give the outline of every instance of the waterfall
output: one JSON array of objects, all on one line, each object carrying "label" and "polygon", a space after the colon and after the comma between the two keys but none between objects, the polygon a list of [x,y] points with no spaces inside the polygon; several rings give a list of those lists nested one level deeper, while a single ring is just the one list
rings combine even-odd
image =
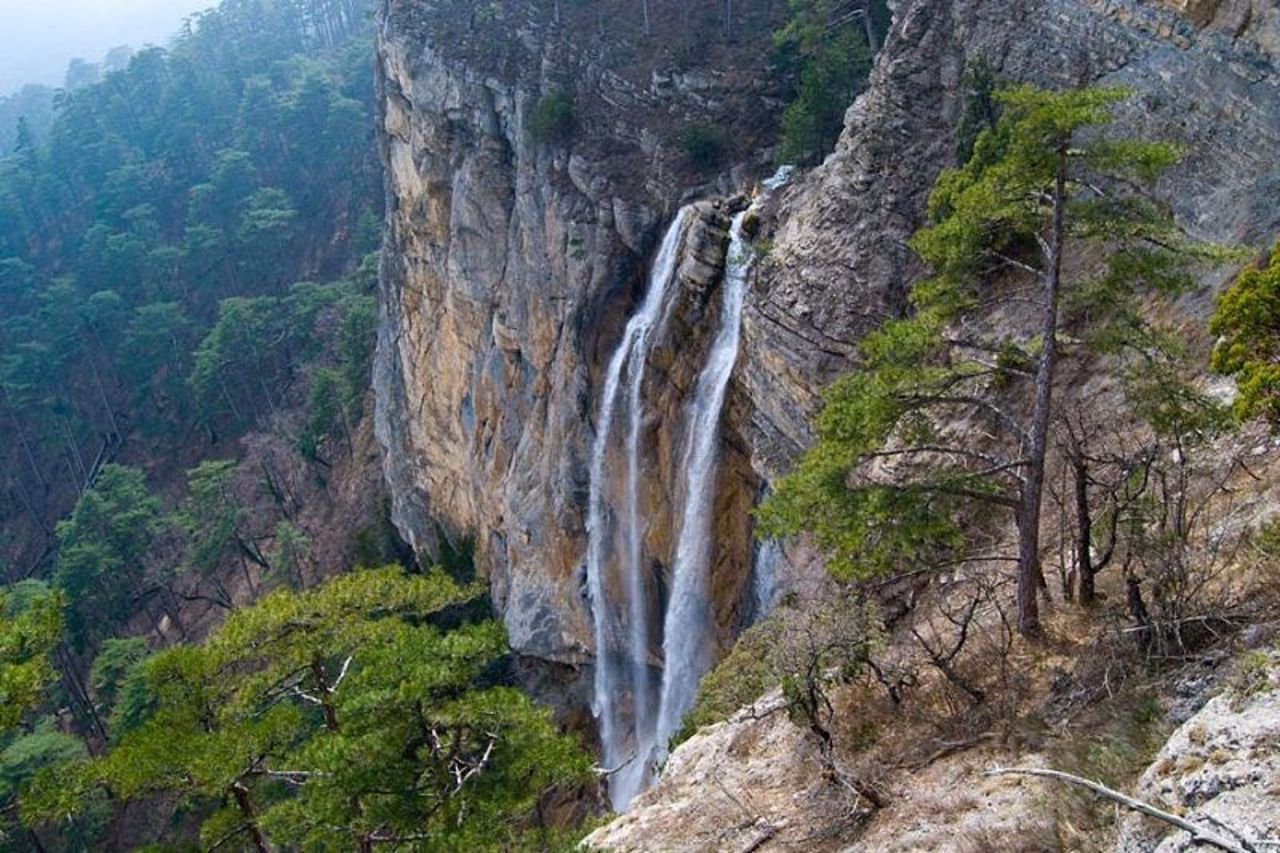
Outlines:
[{"label": "waterfall", "polygon": [[739,353],[742,313],[748,277],[755,255],[742,230],[749,211],[743,211],[733,219],[724,281],[720,325],[699,378],[691,408],[682,468],[685,478],[685,497],[672,574],[672,589],[664,626],[664,666],[655,745],[662,752],[693,704],[699,682],[710,665],[711,619],[708,582],[712,544],[712,526],[719,458],[719,427],[730,378]]},{"label": "waterfall", "polygon": [[752,578],[753,582],[752,588],[753,596],[752,621],[757,622],[767,617],[775,608],[779,594],[778,583],[778,568],[784,558],[782,544],[777,539],[770,539],[761,543],[755,556]]},{"label": "waterfall", "polygon": [[[649,631],[641,550],[642,534],[638,510],[639,434],[643,415],[641,393],[645,366],[654,334],[666,315],[673,290],[683,237],[690,221],[690,209],[683,209],[668,228],[654,262],[644,301],[625,327],[624,335],[607,368],[603,398],[591,460],[587,530],[587,577],[596,647],[593,712],[598,724],[605,767],[622,769],[610,777],[610,797],[617,809],[622,809],[645,783],[647,763],[639,759],[640,751],[653,741],[652,692],[648,670]],[[624,369],[627,388],[626,474],[625,501],[620,511],[623,540],[618,569],[626,601],[626,651],[614,654],[606,577],[614,542],[608,516],[608,449],[623,385]],[[634,730],[629,732],[618,706],[618,697],[630,689],[632,696]]]},{"label": "waterfall", "polygon": [[[655,259],[644,303],[629,321],[620,344],[609,362],[591,462],[588,519],[587,577],[596,646],[593,712],[600,731],[603,765],[610,770],[608,795],[615,810],[622,811],[651,783],[668,745],[694,701],[699,682],[711,664],[713,628],[708,584],[713,550],[713,521],[719,465],[719,428],[733,370],[739,355],[742,315],[749,276],[755,257],[744,227],[754,208],[739,213],[732,222],[718,327],[688,406],[680,473],[684,485],[670,500],[684,499],[677,512],[678,526],[669,599],[662,628],[664,663],[660,687],[652,682],[648,655],[654,635],[643,554],[644,520],[640,516],[640,437],[644,416],[643,381],[651,345],[660,335],[672,306],[681,246],[693,212],[685,207],[670,226]],[[625,466],[620,505],[610,517],[609,486],[614,480],[607,461],[620,399],[625,399],[627,421],[622,444]],[[608,593],[609,570],[617,566],[616,591],[626,599],[615,608],[626,625],[615,626]],[[767,193],[786,181],[791,169],[787,166],[762,185]],[[619,700],[630,693],[631,716],[625,716]],[[615,635],[626,641],[623,648],[613,642]]]}]

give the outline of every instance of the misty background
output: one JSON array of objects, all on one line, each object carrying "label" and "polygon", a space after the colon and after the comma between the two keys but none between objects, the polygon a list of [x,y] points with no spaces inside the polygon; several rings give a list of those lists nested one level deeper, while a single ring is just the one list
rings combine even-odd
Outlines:
[{"label": "misty background", "polygon": [[0,0],[0,96],[10,94],[29,82],[61,87],[69,61],[78,57],[97,64],[112,47],[128,45],[136,50],[146,44],[166,45],[188,14],[216,5],[216,0],[35,0]]}]

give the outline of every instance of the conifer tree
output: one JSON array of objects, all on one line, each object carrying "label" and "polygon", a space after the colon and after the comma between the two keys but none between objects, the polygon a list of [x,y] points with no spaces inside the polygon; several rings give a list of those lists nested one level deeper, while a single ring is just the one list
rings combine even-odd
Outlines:
[{"label": "conifer tree", "polygon": [[1241,418],[1262,417],[1274,425],[1280,424],[1280,243],[1268,257],[1242,271],[1230,288],[1221,294],[1209,330],[1220,338],[1212,354],[1211,367],[1218,372],[1237,377],[1239,393],[1234,405],[1235,414]]},{"label": "conifer tree", "polygon": [[23,803],[24,820],[35,822],[73,813],[85,793],[101,786],[126,799],[170,792],[216,803],[200,831],[205,847],[240,838],[252,850],[292,849],[452,851],[519,849],[520,824],[543,792],[557,783],[579,781],[587,770],[587,756],[526,695],[495,681],[495,666],[506,652],[503,629],[491,621],[457,623],[460,611],[480,590],[456,583],[439,570],[418,576],[392,567],[346,574],[306,593],[278,591],[234,615],[201,646],[177,646],[150,657],[143,666],[154,699],[146,721],[124,734],[105,758],[49,769],[36,778]]},{"label": "conifer tree", "polygon": [[[1081,346],[1093,345],[1100,352],[1144,336],[1134,302],[1140,292],[1177,292],[1191,283],[1185,266],[1195,258],[1219,257],[1217,250],[1189,242],[1145,188],[1180,157],[1169,143],[1107,136],[1104,132],[1125,92],[1101,87],[1050,92],[1023,85],[1000,93],[1003,113],[996,125],[979,136],[968,164],[942,173],[929,200],[929,224],[915,235],[913,246],[935,273],[912,288],[913,316],[887,324],[863,340],[863,367],[834,383],[817,426],[819,440],[763,510],[765,532],[776,536],[810,530],[833,555],[833,569],[851,577],[950,564],[992,554],[993,528],[981,522],[1011,516],[1016,525],[1019,630],[1030,637],[1041,633],[1038,603],[1041,513],[1062,334],[1068,325]],[[1011,332],[991,321],[1003,311]]]}]

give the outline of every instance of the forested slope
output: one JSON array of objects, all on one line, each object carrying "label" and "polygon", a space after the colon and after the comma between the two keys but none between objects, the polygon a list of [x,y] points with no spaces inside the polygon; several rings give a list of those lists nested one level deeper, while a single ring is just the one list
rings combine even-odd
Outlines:
[{"label": "forested slope", "polygon": [[[318,345],[306,323],[320,307],[338,300],[315,287],[292,291],[292,318],[280,300],[295,281],[333,281],[356,272],[364,255],[375,250],[381,197],[371,145],[367,23],[355,6],[296,15],[278,6],[238,3],[207,13],[168,51],[151,48],[97,84],[63,92],[54,124],[40,142],[25,128],[0,166],[0,241],[4,334],[0,344],[7,477],[0,512],[12,540],[4,544],[4,562],[11,577],[27,575],[48,555],[53,525],[106,461],[126,461],[154,467],[176,457],[191,465],[218,444],[239,434],[288,392],[295,368],[288,348]],[[246,334],[245,322],[288,327],[295,340],[267,333],[232,351],[220,314]],[[369,293],[368,276],[345,291],[348,302]],[[216,366],[227,368],[215,388],[207,376]]]}]

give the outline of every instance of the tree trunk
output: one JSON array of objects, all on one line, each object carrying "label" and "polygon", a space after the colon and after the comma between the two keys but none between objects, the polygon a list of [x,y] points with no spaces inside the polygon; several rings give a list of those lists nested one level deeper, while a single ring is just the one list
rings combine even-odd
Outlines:
[{"label": "tree trunk", "polygon": [[1028,454],[1028,464],[1018,521],[1019,542],[1017,591],[1019,631],[1023,636],[1035,638],[1042,635],[1037,594],[1040,579],[1039,538],[1049,426],[1052,413],[1052,391],[1057,359],[1057,332],[1065,221],[1065,209],[1068,153],[1065,140],[1057,153],[1058,164],[1053,201],[1053,218],[1044,283],[1042,334],[1043,340],[1035,381],[1035,398]]},{"label": "tree trunk", "polygon": [[[62,675],[66,689],[75,703],[80,705],[83,713],[92,730],[96,732],[101,741],[105,743],[108,738],[107,729],[76,669],[76,663],[64,642],[55,647],[55,657]],[[90,748],[89,753],[93,754],[94,750]]]},{"label": "tree trunk", "polygon": [[19,418],[16,409],[10,400],[7,388],[0,386],[0,393],[3,397],[6,409],[13,423],[25,456],[34,476],[41,487],[47,489],[47,484],[39,469],[22,423]]},{"label": "tree trunk", "polygon": [[255,848],[260,853],[271,853],[271,849],[258,823],[256,814],[249,791],[242,781],[237,781],[231,786],[231,790],[240,811],[246,822],[248,832]]},{"label": "tree trunk", "polygon": [[1088,495],[1087,463],[1083,459],[1081,450],[1077,447],[1074,452],[1076,457],[1072,462],[1075,484],[1075,500],[1078,525],[1077,534],[1076,554],[1079,577],[1079,601],[1086,606],[1093,604],[1096,600],[1095,577],[1096,573],[1092,558],[1092,518]]},{"label": "tree trunk", "polygon": [[329,732],[338,732],[340,728],[333,700],[334,689],[324,668],[323,662],[317,657],[311,662],[311,669],[316,682],[326,727]]},{"label": "tree trunk", "polygon": [[864,23],[864,28],[867,44],[873,56],[879,53],[880,49],[879,39],[876,30],[876,24],[874,14],[874,10],[875,0],[865,0],[863,19]]}]

